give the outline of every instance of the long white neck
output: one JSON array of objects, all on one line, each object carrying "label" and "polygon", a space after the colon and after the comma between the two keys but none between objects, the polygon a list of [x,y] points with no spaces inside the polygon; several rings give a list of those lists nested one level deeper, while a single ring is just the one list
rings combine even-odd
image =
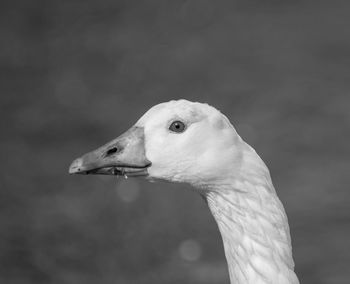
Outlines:
[{"label": "long white neck", "polygon": [[212,186],[206,195],[209,207],[217,223],[223,239],[225,253],[228,265],[231,284],[265,283],[274,284],[295,284],[299,283],[294,271],[294,266],[288,221],[283,207],[273,187],[268,169],[251,147],[245,157],[238,175],[237,172],[228,183]]}]

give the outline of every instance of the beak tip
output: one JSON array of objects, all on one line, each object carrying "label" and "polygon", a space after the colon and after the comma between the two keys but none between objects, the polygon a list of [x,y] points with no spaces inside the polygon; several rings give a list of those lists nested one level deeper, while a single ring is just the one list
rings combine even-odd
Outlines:
[{"label": "beak tip", "polygon": [[75,174],[81,172],[82,167],[83,163],[83,160],[80,158],[78,158],[74,160],[71,164],[69,168],[69,174]]}]

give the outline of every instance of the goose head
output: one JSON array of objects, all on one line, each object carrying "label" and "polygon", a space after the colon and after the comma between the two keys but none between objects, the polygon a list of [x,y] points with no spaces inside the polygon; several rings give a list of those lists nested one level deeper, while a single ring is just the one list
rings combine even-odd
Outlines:
[{"label": "goose head", "polygon": [[128,131],[101,147],[77,159],[72,163],[69,172],[76,174],[103,174],[137,176],[145,176],[149,179],[188,183],[200,188],[206,188],[210,185],[225,182],[225,178],[239,173],[242,156],[242,150],[245,144],[226,117],[216,109],[206,104],[192,102],[185,100],[178,100],[156,105],[146,112]]},{"label": "goose head", "polygon": [[299,283],[294,271],[288,223],[283,207],[276,194],[267,167],[253,149],[241,139],[227,118],[216,109],[206,104],[189,102],[184,99],[160,104],[153,107],[142,116],[128,131],[101,147],[73,161],[68,172],[75,174],[101,174],[135,176],[144,176],[149,179],[188,183],[199,189],[205,198],[221,232],[230,275],[231,283],[276,283],[295,284]]}]

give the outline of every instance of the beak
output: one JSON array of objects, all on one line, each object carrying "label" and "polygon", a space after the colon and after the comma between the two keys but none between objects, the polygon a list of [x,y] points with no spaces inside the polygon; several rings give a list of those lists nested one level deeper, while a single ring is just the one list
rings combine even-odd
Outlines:
[{"label": "beak", "polygon": [[101,147],[80,157],[73,161],[69,169],[69,174],[99,174],[112,175],[135,176],[143,176],[148,175],[147,169],[152,163],[145,157],[144,128],[134,126],[117,138]]}]

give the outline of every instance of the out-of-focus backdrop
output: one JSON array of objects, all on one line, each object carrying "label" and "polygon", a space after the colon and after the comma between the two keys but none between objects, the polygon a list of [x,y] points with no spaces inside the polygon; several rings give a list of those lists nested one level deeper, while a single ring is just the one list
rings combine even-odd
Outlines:
[{"label": "out-of-focus backdrop", "polygon": [[3,1],[0,5],[1,158],[0,223],[0,283],[13,284],[28,283],[39,284],[182,283],[228,283],[228,276],[221,240],[215,223],[202,199],[186,186],[147,182],[142,180],[92,176],[68,176],[68,165],[74,158],[107,142],[128,128],[150,107],[160,102],[181,98],[210,103],[227,115],[243,138],[255,148],[269,166],[276,188],[289,216],[297,272],[302,284],[350,283],[350,173],[350,132],[350,32],[349,1],[301,1],[254,0],[218,1],[201,0],[173,1],[155,0],[143,1],[100,0],[68,1],[51,0],[33,1]]}]

